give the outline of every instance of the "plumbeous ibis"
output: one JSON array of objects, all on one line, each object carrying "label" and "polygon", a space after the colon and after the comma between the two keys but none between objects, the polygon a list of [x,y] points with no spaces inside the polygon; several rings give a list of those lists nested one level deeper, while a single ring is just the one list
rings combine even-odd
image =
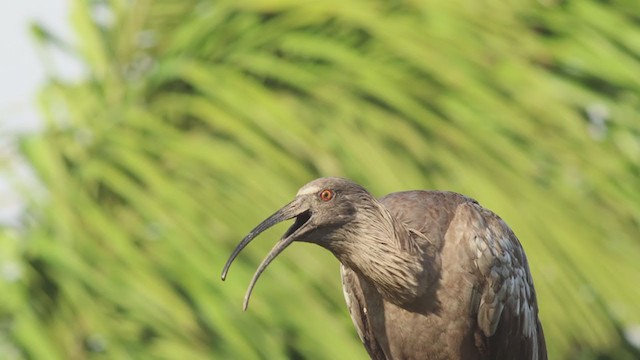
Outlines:
[{"label": "plumbeous ibis", "polygon": [[245,310],[252,290],[259,276],[272,260],[294,241],[315,243],[332,252],[341,264],[342,284],[347,305],[358,334],[372,359],[516,359],[548,359],[532,278],[523,249],[516,236],[503,220],[471,198],[453,192],[437,191],[407,191],[393,193],[377,199],[360,185],[342,178],[319,178],[303,186],[292,201],[262,222],[241,241],[226,263],[222,275],[223,280],[233,260],[248,243],[266,229],[282,221],[295,218],[294,222],[260,265],[251,282],[244,301]]}]

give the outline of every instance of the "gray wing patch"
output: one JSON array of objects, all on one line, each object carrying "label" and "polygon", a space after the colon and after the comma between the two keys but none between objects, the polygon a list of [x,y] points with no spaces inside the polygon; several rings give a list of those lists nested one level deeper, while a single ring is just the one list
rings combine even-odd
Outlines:
[{"label": "gray wing patch", "polygon": [[495,337],[490,340],[492,353],[527,354],[531,359],[546,358],[544,350],[540,348],[543,337],[538,318],[538,312],[533,283],[524,251],[516,236],[503,220],[493,213],[477,204],[466,203],[459,206],[453,226],[462,237],[462,244],[467,244],[466,250],[471,262],[469,271],[476,274],[479,283],[473,294],[472,305],[477,316],[477,323],[484,336],[488,338]]},{"label": "gray wing patch", "polygon": [[503,311],[509,311],[512,317],[518,318],[519,332],[526,337],[532,337],[535,333],[537,314],[532,298],[533,286],[531,277],[522,247],[513,233],[504,222],[492,213],[484,210],[487,225],[481,233],[475,235],[470,245],[475,249],[474,263],[485,281],[485,286],[481,296],[478,312],[478,323],[486,336],[490,336],[494,334],[501,318]]}]

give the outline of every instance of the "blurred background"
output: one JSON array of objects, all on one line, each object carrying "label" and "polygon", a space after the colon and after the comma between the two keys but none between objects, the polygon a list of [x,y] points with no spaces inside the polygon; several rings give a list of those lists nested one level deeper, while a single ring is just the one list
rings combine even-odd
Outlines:
[{"label": "blurred background", "polygon": [[[235,244],[257,223],[293,198],[298,187],[318,176],[344,176],[359,182],[377,196],[408,189],[447,189],[467,194],[502,216],[518,235],[529,257],[551,359],[640,359],[640,7],[637,0],[454,1],[144,0],[58,0],[47,5],[27,3],[40,14],[3,35],[2,108],[0,119],[1,224],[0,229],[0,359],[364,359],[368,357],[353,328],[342,295],[337,260],[321,248],[305,244],[293,245],[268,269],[257,286],[247,313],[241,311],[242,296],[258,263],[286,228],[286,224],[269,231],[242,253],[223,284],[218,275]],[[39,73],[36,101],[13,109],[10,98]],[[3,5],[2,23],[15,25],[19,11]],[[23,47],[34,49],[35,57],[9,63]]]}]

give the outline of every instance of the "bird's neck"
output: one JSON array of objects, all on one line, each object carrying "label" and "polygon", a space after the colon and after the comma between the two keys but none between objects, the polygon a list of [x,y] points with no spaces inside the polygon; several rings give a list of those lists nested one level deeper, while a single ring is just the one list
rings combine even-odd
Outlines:
[{"label": "bird's neck", "polygon": [[357,241],[350,242],[348,249],[338,256],[342,263],[354,270],[371,283],[385,299],[399,305],[405,305],[413,302],[423,295],[429,285],[428,281],[430,277],[427,270],[428,258],[429,254],[425,252],[425,245],[417,233],[408,229],[390,214],[388,210],[381,204],[375,202],[371,210],[363,214],[364,219],[359,219],[358,224],[362,224],[356,233],[360,235]]}]

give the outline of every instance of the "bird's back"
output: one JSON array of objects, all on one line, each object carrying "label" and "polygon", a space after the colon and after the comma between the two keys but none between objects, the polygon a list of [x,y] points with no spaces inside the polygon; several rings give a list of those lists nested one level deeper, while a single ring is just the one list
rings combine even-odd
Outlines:
[{"label": "bird's back", "polygon": [[521,245],[509,227],[495,214],[483,208],[474,200],[453,192],[431,191],[409,191],[389,194],[379,200],[395,219],[404,225],[429,256],[425,268],[429,269],[430,285],[421,298],[411,306],[400,306],[384,299],[371,284],[347,267],[342,266],[344,295],[354,323],[372,359],[547,359],[531,275]]}]

